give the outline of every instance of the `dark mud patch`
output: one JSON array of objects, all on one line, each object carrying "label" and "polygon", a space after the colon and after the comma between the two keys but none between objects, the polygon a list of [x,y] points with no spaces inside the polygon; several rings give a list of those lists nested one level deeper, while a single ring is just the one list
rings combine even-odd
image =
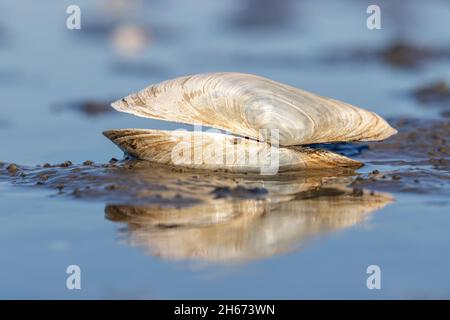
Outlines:
[{"label": "dark mud patch", "polygon": [[382,190],[388,192],[400,193],[433,194],[448,194],[450,191],[450,174],[435,171],[435,170],[423,168],[414,165],[413,167],[401,170],[395,170],[376,173],[371,173],[360,176],[352,182],[351,186],[355,188],[375,190]]},{"label": "dark mud patch", "polygon": [[45,188],[54,191],[54,195],[63,196],[93,200],[127,202],[132,200],[137,203],[152,203],[158,205],[163,205],[173,203],[177,205],[187,205],[197,202],[197,199],[177,194],[178,186],[177,181],[169,178],[165,181],[168,185],[161,182],[161,178],[155,170],[143,171],[136,162],[119,163],[113,158],[108,164],[96,164],[88,159],[82,165],[74,165],[70,160],[59,164],[45,164],[34,167],[27,167],[14,164],[4,164],[0,169],[2,178],[10,180],[12,184],[20,186],[33,186],[37,188]]},{"label": "dark mud patch", "polygon": [[316,188],[331,181],[340,180],[339,186],[343,187],[351,182],[351,176],[356,174],[350,170],[316,172],[310,175],[302,175],[287,174],[264,178],[258,175],[231,174],[190,170],[157,165],[144,161],[133,160],[118,162],[115,158],[106,164],[96,164],[89,160],[80,165],[75,165],[69,161],[53,165],[48,163],[34,167],[25,167],[14,164],[3,164],[0,168],[0,177],[18,186],[28,186],[53,190],[55,195],[67,195],[72,197],[106,201],[112,201],[116,203],[132,203],[183,206],[216,199],[266,199],[270,197],[290,197],[297,193]]},{"label": "dark mud patch", "polygon": [[[369,148],[361,155],[371,161],[378,161],[382,160],[393,165],[403,165],[414,164],[433,165],[446,170],[450,169],[444,163],[450,158],[450,123],[448,120],[410,119],[398,119],[390,122],[392,126],[399,130],[398,134],[383,142],[369,143]],[[439,163],[442,158],[442,164]]]},{"label": "dark mud patch", "polygon": [[450,48],[439,48],[423,46],[401,41],[395,41],[383,48],[379,49],[374,48],[368,49],[367,48],[344,50],[339,51],[333,50],[335,53],[331,56],[324,57],[325,62],[332,63],[365,63],[373,61],[377,61],[388,65],[395,68],[404,69],[412,69],[420,67],[426,63],[444,60],[450,60]]},{"label": "dark mud patch", "polygon": [[227,24],[240,31],[262,32],[273,31],[279,31],[290,26],[292,23],[295,16],[293,13],[295,2],[291,0],[247,0],[242,2],[239,12],[235,13],[229,20]]},{"label": "dark mud patch", "polygon": [[450,110],[444,110],[446,111],[443,111],[439,114],[444,118],[450,119]]},{"label": "dark mud patch", "polygon": [[398,119],[390,123],[400,132],[384,142],[369,144],[369,148],[361,154],[361,161],[379,168],[370,173],[359,176],[351,185],[357,187],[394,192],[399,192],[445,194],[450,191],[450,122],[445,120]]},{"label": "dark mud patch", "polygon": [[441,59],[450,57],[450,51],[447,49],[435,49],[435,48],[419,46],[402,42],[396,42],[381,50],[375,53],[375,57],[394,67],[407,68],[417,67],[427,61]]},{"label": "dark mud patch", "polygon": [[111,100],[102,101],[92,100],[86,100],[84,101],[73,102],[67,103],[63,103],[57,104],[52,107],[52,111],[55,113],[68,112],[77,112],[84,116],[91,118],[94,118],[106,115],[110,115],[115,114],[114,109],[110,106]]},{"label": "dark mud patch", "polygon": [[426,104],[436,104],[445,106],[450,107],[450,88],[447,82],[443,80],[439,80],[432,83],[421,86],[414,90],[413,89],[412,95],[419,103]]}]

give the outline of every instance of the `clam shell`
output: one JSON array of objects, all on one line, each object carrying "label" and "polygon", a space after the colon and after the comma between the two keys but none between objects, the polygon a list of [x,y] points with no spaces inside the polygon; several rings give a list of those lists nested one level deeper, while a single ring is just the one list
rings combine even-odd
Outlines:
[{"label": "clam shell", "polygon": [[[285,146],[348,141],[374,141],[383,140],[398,132],[377,114],[340,101],[324,97],[262,77],[249,74],[235,73],[208,73],[177,78],[150,86],[111,104],[116,110],[133,114],[137,116],[190,124],[199,124],[229,131],[235,134],[256,139],[261,136],[261,129],[279,129],[279,144]],[[262,132],[262,140],[270,142],[269,136]]]},{"label": "clam shell", "polygon": [[329,151],[304,147],[287,148],[283,147],[278,148],[267,143],[235,136],[211,132],[192,132],[181,130],[171,131],[140,129],[125,129],[121,130],[110,130],[102,133],[127,154],[140,159],[167,165],[178,166],[197,169],[221,170],[233,172],[248,172],[272,174],[283,171],[342,167],[359,168],[361,163]]}]

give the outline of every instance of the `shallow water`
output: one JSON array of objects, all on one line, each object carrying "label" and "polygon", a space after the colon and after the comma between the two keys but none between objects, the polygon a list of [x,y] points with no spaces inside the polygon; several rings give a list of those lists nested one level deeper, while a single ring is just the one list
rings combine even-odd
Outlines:
[{"label": "shallow water", "polygon": [[[450,34],[447,15],[450,5],[445,1],[411,1],[408,7],[381,0],[383,30],[369,31],[365,26],[365,1],[337,1],[332,4],[316,1],[264,1],[264,6],[255,1],[136,1],[136,7],[114,12],[112,5],[121,1],[78,1],[82,11],[82,30],[65,29],[66,7],[72,2],[59,0],[58,4],[5,0],[0,5],[0,134],[2,141],[0,161],[19,164],[26,177],[8,172],[3,164],[0,173],[0,298],[371,298],[448,298],[450,294],[450,241],[448,141],[448,119],[440,118],[439,112],[449,107],[419,104],[410,93],[418,87],[450,74],[450,59],[426,59],[413,67],[396,67],[375,56],[356,61],[332,56],[334,51],[350,55],[361,49],[378,52],[397,39],[424,46],[445,50]],[[105,168],[101,165],[87,168],[80,163],[89,159],[101,164],[122,156],[117,148],[101,135],[102,130],[116,128],[154,128],[175,129],[181,126],[110,112],[86,114],[93,102],[101,105],[154,82],[181,75],[210,71],[237,71],[255,73],[374,110],[389,119],[406,134],[389,142],[373,145],[355,157],[367,164],[355,174],[323,174],[269,182],[247,177],[230,178],[195,175],[147,168],[147,177],[134,169],[115,175],[120,168]],[[148,37],[141,50],[131,57],[111,37],[116,28],[126,22],[145,26]],[[82,269],[82,290],[66,290],[66,268],[73,263]],[[382,290],[368,290],[366,268],[376,263],[382,270]],[[35,165],[62,163],[70,159],[75,165],[57,169],[42,185],[36,185],[43,171],[53,170]],[[428,134],[421,140],[409,135],[413,131]],[[424,122],[403,123],[397,119],[407,117]],[[437,119],[439,126],[424,119]],[[126,189],[108,187],[123,184]],[[134,182],[143,187],[129,188]],[[381,172],[373,177],[373,169]],[[432,147],[443,146],[439,152]]]}]

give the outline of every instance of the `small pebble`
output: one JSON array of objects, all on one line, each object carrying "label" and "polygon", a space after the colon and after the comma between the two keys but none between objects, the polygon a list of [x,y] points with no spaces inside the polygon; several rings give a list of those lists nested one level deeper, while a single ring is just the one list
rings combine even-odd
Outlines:
[{"label": "small pebble", "polygon": [[72,165],[72,162],[70,161],[66,161],[62,163],[58,166],[63,167],[68,167]]},{"label": "small pebble", "polygon": [[18,166],[15,164],[11,164],[6,167],[8,168],[6,168],[9,173],[13,174],[17,172],[18,170]]},{"label": "small pebble", "polygon": [[49,179],[49,175],[47,174],[42,174],[37,177],[42,181],[47,181]]}]

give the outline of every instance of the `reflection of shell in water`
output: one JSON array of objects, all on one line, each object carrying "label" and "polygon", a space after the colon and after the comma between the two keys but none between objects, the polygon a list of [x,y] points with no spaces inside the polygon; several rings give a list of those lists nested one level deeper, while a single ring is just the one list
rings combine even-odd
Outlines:
[{"label": "reflection of shell in water", "polygon": [[[112,106],[119,111],[130,113],[138,116],[191,124],[198,124],[226,130],[242,136],[258,139],[263,129],[279,129],[279,143],[283,146],[346,141],[369,141],[386,139],[396,132],[386,121],[374,113],[343,102],[323,97],[268,79],[254,75],[237,73],[209,73],[178,78],[150,86],[113,103]],[[263,136],[264,140],[269,140],[268,136]]]},{"label": "reflection of shell in water", "polygon": [[280,202],[265,200],[245,200],[238,202],[219,200],[181,209],[162,209],[147,207],[111,205],[105,209],[107,218],[114,221],[127,223],[126,235],[128,243],[146,248],[149,254],[169,259],[194,259],[226,262],[251,260],[282,253],[302,245],[316,236],[354,225],[366,219],[371,212],[381,208],[393,200],[389,195],[379,194],[356,196],[349,189],[335,190],[322,190],[324,196]]}]

